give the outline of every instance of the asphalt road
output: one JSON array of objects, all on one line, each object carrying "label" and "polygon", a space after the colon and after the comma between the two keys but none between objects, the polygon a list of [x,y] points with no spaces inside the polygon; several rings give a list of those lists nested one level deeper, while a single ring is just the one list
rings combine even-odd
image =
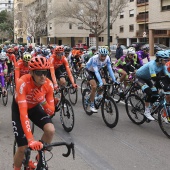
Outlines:
[{"label": "asphalt road", "polygon": [[[112,129],[108,128],[103,121],[100,110],[99,112],[90,116],[85,114],[81,101],[80,89],[79,92],[79,98],[76,106],[74,106],[75,118],[75,125],[73,131],[69,133],[65,132],[61,124],[59,114],[54,117],[53,120],[56,130],[55,136],[52,142],[59,141],[73,141],[75,145],[76,156],[74,161],[71,156],[67,158],[62,157],[62,153],[67,150],[63,147],[53,148],[53,158],[48,162],[50,170],[57,170],[55,169],[66,170],[135,170],[169,170],[170,164],[170,153],[169,155],[170,140],[161,131],[157,122],[144,123],[143,125],[138,126],[132,123],[127,116],[123,102],[118,104],[119,114],[119,121],[116,127]],[[4,170],[8,170],[12,169],[13,159],[13,155],[12,151],[14,138],[12,130],[11,119],[11,106],[12,96],[9,94],[9,101],[6,107],[3,106],[0,98],[0,147],[1,151],[0,158],[0,169]],[[42,131],[37,128],[36,127],[34,135],[37,140],[41,138]],[[51,155],[47,153],[47,160]],[[81,80],[78,80],[78,85],[80,85]]]}]

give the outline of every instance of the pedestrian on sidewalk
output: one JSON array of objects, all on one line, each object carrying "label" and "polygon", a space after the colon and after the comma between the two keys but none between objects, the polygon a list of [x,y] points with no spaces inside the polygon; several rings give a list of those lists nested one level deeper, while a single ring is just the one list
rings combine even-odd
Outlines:
[{"label": "pedestrian on sidewalk", "polygon": [[116,55],[115,56],[117,60],[122,56],[123,56],[123,50],[120,45],[119,43],[117,44]]}]

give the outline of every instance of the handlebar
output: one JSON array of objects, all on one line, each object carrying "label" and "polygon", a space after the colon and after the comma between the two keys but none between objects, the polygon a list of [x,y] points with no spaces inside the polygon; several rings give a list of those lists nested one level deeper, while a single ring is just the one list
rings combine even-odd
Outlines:
[{"label": "handlebar", "polygon": [[[71,153],[72,151],[73,159],[75,159],[75,154],[74,143],[70,142],[72,143],[62,142],[56,142],[49,144],[44,143],[41,141],[39,142],[42,142],[43,146],[44,147],[40,150],[38,151],[43,151],[45,150],[50,151],[51,149],[51,147],[56,146],[66,146],[67,150],[67,153],[66,153],[61,154],[65,157],[68,157]],[[23,160],[24,165],[28,165],[30,159],[31,151],[32,150],[29,146],[25,151],[25,157],[24,162]]]}]

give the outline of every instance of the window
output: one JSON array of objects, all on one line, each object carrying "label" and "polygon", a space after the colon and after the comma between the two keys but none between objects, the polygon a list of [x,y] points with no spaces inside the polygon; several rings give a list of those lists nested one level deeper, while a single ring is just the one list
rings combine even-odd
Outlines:
[{"label": "window", "polygon": [[49,23],[49,28],[51,31],[52,27],[52,23]]},{"label": "window", "polygon": [[110,24],[110,29],[112,29],[112,24]]},{"label": "window", "polygon": [[124,12],[121,12],[120,14],[120,18],[124,18]]},{"label": "window", "polygon": [[162,11],[170,10],[170,1],[168,0],[162,0],[161,3]]},{"label": "window", "polygon": [[9,0],[8,2],[10,5],[11,1]]},{"label": "window", "polygon": [[83,29],[83,23],[78,23],[78,29]]},{"label": "window", "polygon": [[134,25],[132,24],[133,25],[129,25],[129,32],[133,32],[134,30]]},{"label": "window", "polygon": [[99,5],[101,5],[101,0],[99,0]]},{"label": "window", "polygon": [[134,17],[134,8],[133,10],[129,10],[129,17]]},{"label": "window", "polygon": [[69,23],[69,29],[72,29],[72,25],[73,24]]},{"label": "window", "polygon": [[121,25],[119,29],[120,33],[123,33],[124,31],[124,27],[122,26]]},{"label": "window", "polygon": [[134,2],[134,0],[130,0],[130,2]]},{"label": "window", "polygon": [[99,37],[99,42],[104,42],[104,37]]},{"label": "window", "polygon": [[110,36],[110,42],[112,42],[112,36]]}]

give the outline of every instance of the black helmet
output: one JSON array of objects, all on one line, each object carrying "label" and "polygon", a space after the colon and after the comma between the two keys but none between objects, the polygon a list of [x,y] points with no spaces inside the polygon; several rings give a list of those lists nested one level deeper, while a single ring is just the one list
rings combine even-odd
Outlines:
[{"label": "black helmet", "polygon": [[64,48],[64,52],[70,52],[71,50],[72,49],[68,46],[65,46]]}]

